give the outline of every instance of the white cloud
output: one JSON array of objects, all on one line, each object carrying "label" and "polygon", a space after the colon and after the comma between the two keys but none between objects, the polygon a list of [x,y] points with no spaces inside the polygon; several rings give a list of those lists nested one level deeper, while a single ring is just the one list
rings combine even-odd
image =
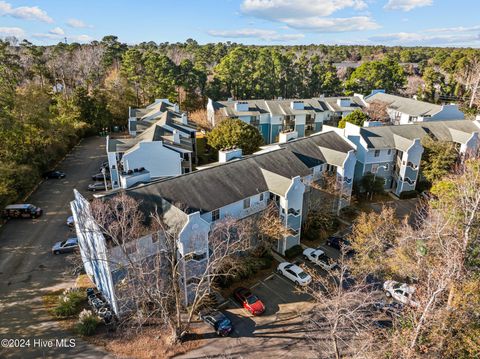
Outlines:
[{"label": "white cloud", "polygon": [[369,40],[376,43],[402,45],[444,45],[459,46],[463,44],[469,44],[476,43],[480,44],[480,35],[476,34],[459,32],[460,33],[452,33],[432,34],[427,31],[420,33],[410,33],[404,32],[385,34],[370,37]]},{"label": "white cloud", "polygon": [[390,10],[400,10],[408,12],[409,11],[413,10],[414,8],[421,7],[429,6],[433,4],[433,0],[389,0],[387,4],[386,4],[384,8]]},{"label": "white cloud", "polygon": [[258,29],[239,29],[235,30],[211,30],[207,33],[212,36],[226,38],[255,38],[259,39],[263,41],[286,41],[299,40],[305,36],[302,34],[282,34],[272,30]]},{"label": "white cloud", "polygon": [[68,40],[75,42],[86,43],[86,42],[90,42],[94,40],[94,38],[88,35],[84,34],[80,35],[76,35],[68,37]]},{"label": "white cloud", "polygon": [[30,7],[26,6],[14,7],[11,4],[4,1],[0,1],[0,16],[11,16],[17,18],[29,20],[38,20],[43,22],[52,23],[53,19],[48,16],[47,12],[43,10],[36,6]]},{"label": "white cloud", "polygon": [[14,36],[18,38],[20,38],[24,37],[25,33],[26,32],[22,29],[18,27],[0,27],[0,36],[5,37],[10,36]]},{"label": "white cloud", "polygon": [[48,32],[51,34],[58,35],[64,35],[65,33],[63,29],[59,27],[56,27]]},{"label": "white cloud", "polygon": [[243,0],[241,7],[242,12],[247,15],[253,16],[271,21],[279,22],[291,28],[312,32],[320,32],[325,33],[370,30],[379,28],[379,25],[369,16],[365,15],[341,18],[329,16],[340,10],[347,9],[363,10],[367,8],[367,2],[363,0],[324,0],[320,1],[308,0]]},{"label": "white cloud", "polygon": [[447,32],[451,33],[452,32],[463,32],[480,31],[480,25],[475,25],[477,26],[465,27],[459,26],[459,27],[439,28],[427,29],[426,32],[430,32],[437,33]]},{"label": "white cloud", "polygon": [[66,21],[67,25],[74,28],[92,28],[93,26],[88,24],[81,20],[73,18],[71,18]]},{"label": "white cloud", "polygon": [[63,41],[64,38],[67,38],[67,41],[72,42],[79,42],[83,43],[92,41],[94,39],[90,36],[85,34],[79,35],[68,35],[64,33],[66,32],[60,33],[58,32],[60,31],[55,32],[56,29],[59,29],[63,31],[63,30],[59,28],[55,28],[47,33],[35,33],[31,36],[37,39],[46,40],[50,40]]},{"label": "white cloud", "polygon": [[325,17],[330,15],[339,10],[349,8],[353,8],[359,10],[364,9],[368,6],[364,0],[324,0],[320,1],[310,0],[244,0],[241,6],[242,12],[246,14],[266,19],[279,20],[287,18],[299,18],[307,16],[318,16]]},{"label": "white cloud", "polygon": [[289,27],[301,30],[315,32],[328,33],[369,30],[377,29],[380,27],[372,18],[365,16],[357,16],[359,17],[343,18],[331,18],[309,17],[302,19],[286,19],[285,22]]}]

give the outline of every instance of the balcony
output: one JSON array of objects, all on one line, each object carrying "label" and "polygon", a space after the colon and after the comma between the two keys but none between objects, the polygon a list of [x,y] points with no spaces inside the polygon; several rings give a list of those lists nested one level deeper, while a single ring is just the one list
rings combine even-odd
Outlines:
[{"label": "balcony", "polygon": [[295,230],[296,230],[300,229],[301,225],[302,217],[301,215],[294,216],[296,215],[289,214],[287,218],[287,226]]},{"label": "balcony", "polygon": [[267,203],[264,201],[260,202],[259,202],[247,208],[243,209],[242,213],[242,217],[246,217],[254,214],[263,210],[267,207]]}]

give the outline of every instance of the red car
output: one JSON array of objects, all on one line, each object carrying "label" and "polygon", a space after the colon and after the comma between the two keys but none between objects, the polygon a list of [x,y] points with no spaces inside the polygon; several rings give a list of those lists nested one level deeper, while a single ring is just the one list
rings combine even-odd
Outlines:
[{"label": "red car", "polygon": [[240,303],[242,304],[244,308],[248,310],[251,314],[256,315],[261,315],[265,311],[265,307],[261,300],[248,289],[243,287],[238,287],[240,288],[235,289],[233,293],[234,298]]}]

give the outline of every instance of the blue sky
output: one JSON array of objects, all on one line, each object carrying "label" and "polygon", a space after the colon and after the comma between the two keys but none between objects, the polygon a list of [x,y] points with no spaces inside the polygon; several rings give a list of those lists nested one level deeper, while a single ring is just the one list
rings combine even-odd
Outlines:
[{"label": "blue sky", "polygon": [[233,41],[248,44],[363,44],[457,46],[480,47],[480,0],[250,0],[63,0],[0,0],[0,38],[12,35],[40,44],[54,44],[66,37],[67,41],[87,42],[111,34],[117,35],[121,41],[131,44],[144,41],[175,42],[193,38],[200,43],[224,41]]}]

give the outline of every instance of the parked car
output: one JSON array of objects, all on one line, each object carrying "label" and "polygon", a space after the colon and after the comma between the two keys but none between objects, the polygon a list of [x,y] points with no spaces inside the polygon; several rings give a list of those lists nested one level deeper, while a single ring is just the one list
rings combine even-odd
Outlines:
[{"label": "parked car", "polygon": [[88,190],[95,192],[96,191],[102,191],[106,190],[104,182],[95,182],[95,183],[88,185]]},{"label": "parked car", "polygon": [[207,310],[200,311],[199,315],[202,320],[206,323],[213,327],[217,335],[222,336],[228,336],[233,330],[233,326],[231,322],[224,314],[217,310]]},{"label": "parked car", "polygon": [[11,205],[7,205],[1,213],[2,217],[8,218],[38,218],[43,213],[42,209],[31,204],[15,204]]},{"label": "parked car", "polygon": [[76,238],[69,238],[67,240],[55,243],[52,248],[52,254],[70,253],[75,251],[78,250],[78,239]]},{"label": "parked car", "polygon": [[318,265],[323,269],[328,271],[333,269],[337,267],[337,265],[333,259],[327,256],[325,252],[324,251],[320,249],[307,248],[303,251],[303,255],[305,259],[310,261],[313,263]]},{"label": "parked car", "polygon": [[236,300],[247,310],[253,315],[261,315],[265,311],[265,307],[262,301],[248,289],[243,287],[239,287],[234,290],[233,295]]},{"label": "parked car", "polygon": [[66,177],[66,175],[64,172],[56,170],[52,171],[45,172],[43,175],[43,178],[48,179],[62,179]]},{"label": "parked car", "polygon": [[281,274],[292,281],[297,285],[306,286],[310,283],[312,279],[310,275],[306,274],[300,267],[292,263],[287,262],[283,262],[278,265],[277,269],[277,273]]},{"label": "parked car", "polygon": [[[92,180],[97,181],[104,181],[104,176],[101,172],[92,176]],[[106,180],[110,180],[110,175],[107,171],[107,173],[105,173],[105,178]]]},{"label": "parked car", "polygon": [[388,280],[384,283],[383,288],[387,297],[392,297],[396,301],[400,303],[414,307],[418,307],[418,303],[412,299],[413,293],[415,292],[415,288],[412,286],[392,280]]},{"label": "parked car", "polygon": [[71,228],[74,227],[74,220],[73,216],[69,216],[66,221],[67,226]]},{"label": "parked car", "polygon": [[342,237],[336,236],[329,236],[326,241],[326,245],[327,245],[338,250],[342,250],[345,246],[346,250],[346,254],[349,255],[355,254],[354,253],[353,249],[351,249],[351,243],[346,239]]}]

